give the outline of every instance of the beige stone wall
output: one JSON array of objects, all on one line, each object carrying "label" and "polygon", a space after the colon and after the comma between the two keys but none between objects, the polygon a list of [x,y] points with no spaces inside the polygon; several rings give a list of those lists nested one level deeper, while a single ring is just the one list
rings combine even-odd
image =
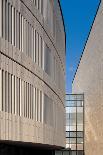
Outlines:
[{"label": "beige stone wall", "polygon": [[[46,144],[53,145],[51,146],[65,147],[65,118],[64,120],[65,111],[64,105],[65,95],[65,37],[61,14],[57,14],[56,20],[59,25],[63,38],[62,43],[62,48],[58,36],[58,27],[56,27],[56,32],[55,36],[51,30],[53,27],[52,23],[48,23],[45,18],[45,13],[49,13],[51,1],[43,1],[43,5],[44,13],[42,14],[40,10],[34,5],[33,0],[10,0],[6,2],[10,4],[8,6],[13,8],[12,18],[8,20],[12,20],[12,25],[13,27],[14,12],[16,9],[16,13],[21,16],[19,20],[23,22],[20,22],[20,28],[16,33],[16,38],[20,30],[23,33],[19,36],[20,40],[20,49],[14,45],[14,36],[13,34],[14,30],[10,29],[11,25],[10,24],[9,38],[12,32],[12,36],[11,43],[5,38],[7,33],[5,20],[3,21],[1,14],[0,16],[0,22],[3,22],[3,28],[1,23],[0,26],[0,140],[20,141],[27,142]],[[24,20],[29,23],[29,27],[31,27],[36,30],[39,42],[36,42],[36,62],[33,61],[33,49],[31,48],[32,44],[29,40],[33,38],[28,38],[30,52],[22,46],[28,46],[24,44],[26,39],[24,35],[24,28],[23,28]],[[45,54],[45,45],[47,45],[50,50],[51,62],[51,75],[47,74],[44,69],[44,62],[46,61]],[[46,94],[48,97],[48,109],[44,110],[45,104],[44,99]],[[4,1],[0,0],[0,13],[5,15],[6,11],[2,11],[2,2],[6,3]],[[45,121],[44,116],[46,110],[47,116],[50,112],[49,118],[45,118],[49,121]],[[17,92],[17,96],[13,97],[14,92],[14,88],[16,92],[19,88],[20,93]],[[30,109],[32,112],[32,106],[34,110],[33,112],[33,116],[31,119]],[[32,94],[36,91],[31,91],[35,89],[40,93]],[[19,83],[15,83],[14,78],[20,81]],[[43,43],[42,46],[40,40],[42,38]],[[57,8],[59,9],[58,1],[57,3]],[[16,107],[14,109],[14,99]],[[29,98],[27,94],[28,94],[32,95]],[[26,112],[28,116],[24,116]],[[2,37],[2,30],[4,35]],[[39,5],[41,6],[41,0]],[[18,89],[16,88],[18,84]],[[19,22],[17,19],[16,22]],[[42,98],[40,95],[41,92]],[[60,13],[60,9],[58,12]],[[23,91],[27,91],[26,93]],[[23,95],[25,94],[25,98]],[[25,105],[27,106],[25,109]],[[24,36],[24,38],[21,37]],[[20,110],[20,112],[17,111]]]},{"label": "beige stone wall", "polygon": [[73,88],[72,92],[75,93],[84,93],[85,102],[85,154],[88,155],[103,155],[103,0],[102,2],[97,15],[91,32],[83,55],[78,69],[75,77],[73,83]]}]

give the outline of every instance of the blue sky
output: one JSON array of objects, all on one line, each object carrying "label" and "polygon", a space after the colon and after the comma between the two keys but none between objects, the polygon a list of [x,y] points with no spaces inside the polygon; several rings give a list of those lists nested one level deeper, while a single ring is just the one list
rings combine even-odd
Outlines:
[{"label": "blue sky", "polygon": [[94,19],[100,0],[60,0],[63,13],[64,19],[65,24],[67,41],[66,54],[66,93],[71,93],[71,86],[74,75],[80,58],[82,52],[84,47],[84,45],[87,39],[87,37]]}]

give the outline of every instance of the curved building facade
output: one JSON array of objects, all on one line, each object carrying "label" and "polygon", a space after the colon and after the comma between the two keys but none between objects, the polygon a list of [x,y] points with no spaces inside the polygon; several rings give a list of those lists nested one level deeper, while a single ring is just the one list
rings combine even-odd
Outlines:
[{"label": "curved building facade", "polygon": [[27,142],[38,145],[46,145],[54,147],[59,148],[65,147],[65,121],[64,116],[65,110],[64,106],[65,94],[65,32],[60,4],[58,0],[16,0],[0,0],[0,141],[5,142]]}]

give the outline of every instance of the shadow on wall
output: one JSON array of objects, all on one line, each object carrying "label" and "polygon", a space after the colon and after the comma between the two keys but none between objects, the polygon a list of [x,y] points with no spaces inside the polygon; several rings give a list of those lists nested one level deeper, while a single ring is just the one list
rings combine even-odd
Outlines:
[{"label": "shadow on wall", "polygon": [[56,153],[52,150],[48,150],[37,148],[30,147],[18,146],[14,145],[16,146],[12,145],[4,144],[0,144],[0,155],[53,155]]}]

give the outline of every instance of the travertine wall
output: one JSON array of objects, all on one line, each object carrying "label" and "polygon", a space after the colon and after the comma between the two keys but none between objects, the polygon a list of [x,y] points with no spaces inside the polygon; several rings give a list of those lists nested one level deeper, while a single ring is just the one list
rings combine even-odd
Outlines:
[{"label": "travertine wall", "polygon": [[[51,146],[65,147],[65,117],[64,119],[65,111],[64,105],[65,95],[65,35],[63,21],[58,1],[46,0],[45,1],[39,0],[0,0],[0,140],[18,141],[46,144],[53,145]],[[60,33],[62,37],[60,39]],[[56,12],[58,9],[58,13]]]},{"label": "travertine wall", "polygon": [[83,55],[73,82],[73,88],[72,92],[75,93],[84,93],[85,102],[85,155],[103,155],[103,1],[102,1],[97,15],[93,26]]}]

